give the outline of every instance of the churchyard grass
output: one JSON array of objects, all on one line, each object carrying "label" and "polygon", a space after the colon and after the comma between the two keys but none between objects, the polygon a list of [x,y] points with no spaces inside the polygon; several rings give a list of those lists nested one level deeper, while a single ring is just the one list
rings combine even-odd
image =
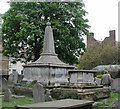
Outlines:
[{"label": "churchyard grass", "polygon": [[0,91],[0,94],[2,94],[2,91]]},{"label": "churchyard grass", "polygon": [[22,81],[19,82],[20,86],[21,87],[25,87],[30,88],[34,87],[32,86],[37,83],[37,80],[35,80],[30,83],[26,84]]},{"label": "churchyard grass", "polygon": [[[34,104],[33,98],[32,97],[18,98],[13,98],[13,96],[10,102],[4,102],[4,96],[2,99],[2,109],[7,109],[9,107],[15,107],[15,105],[21,105],[30,104]],[[109,107],[114,101],[116,97],[117,99],[119,95],[120,98],[120,93],[118,94],[119,93],[115,93],[115,90],[111,90],[111,94],[110,98],[101,99],[94,102],[101,102],[105,100],[107,100],[107,104],[103,104],[100,106],[93,109],[102,109],[104,107]],[[3,92],[1,91],[0,91],[1,94]]]},{"label": "churchyard grass", "polygon": [[108,107],[114,102],[115,98],[116,98],[120,97],[120,93],[115,93],[115,90],[111,90],[111,96],[108,98],[98,100],[95,102],[101,102],[105,100],[107,100],[107,104],[103,104],[98,107],[94,108],[95,109],[102,109],[104,107]]},{"label": "churchyard grass", "polygon": [[2,108],[4,109],[10,107],[8,108],[12,107],[15,107],[15,105],[20,105],[31,104],[35,103],[33,102],[33,98],[32,97],[18,98],[13,98],[13,96],[10,102],[5,102],[3,97],[2,99]]}]

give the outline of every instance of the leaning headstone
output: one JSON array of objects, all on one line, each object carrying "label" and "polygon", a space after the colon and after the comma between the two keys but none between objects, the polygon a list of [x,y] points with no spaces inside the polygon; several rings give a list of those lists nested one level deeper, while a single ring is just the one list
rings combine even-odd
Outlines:
[{"label": "leaning headstone", "polygon": [[9,102],[11,100],[12,94],[10,90],[11,89],[6,89],[6,90],[4,94],[4,100],[5,102]]},{"label": "leaning headstone", "polygon": [[45,100],[44,90],[43,85],[39,84],[41,83],[36,83],[33,87],[33,93],[34,103],[44,102]]},{"label": "leaning headstone", "polygon": [[15,70],[13,70],[13,76],[14,74],[13,83],[16,84],[18,80],[18,72]]},{"label": "leaning headstone", "polygon": [[8,87],[8,81],[4,78],[2,78],[2,90],[4,90],[5,91]]},{"label": "leaning headstone", "polygon": [[102,84],[101,83],[101,79],[97,78],[95,78],[95,83],[98,85]]}]

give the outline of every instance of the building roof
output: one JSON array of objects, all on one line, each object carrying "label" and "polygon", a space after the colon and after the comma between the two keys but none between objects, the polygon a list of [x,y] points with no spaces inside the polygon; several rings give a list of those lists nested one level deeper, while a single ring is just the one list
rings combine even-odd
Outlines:
[{"label": "building roof", "polygon": [[98,65],[100,66],[96,66],[96,67],[92,69],[101,71],[105,70],[112,71],[116,71],[120,69],[120,65]]}]

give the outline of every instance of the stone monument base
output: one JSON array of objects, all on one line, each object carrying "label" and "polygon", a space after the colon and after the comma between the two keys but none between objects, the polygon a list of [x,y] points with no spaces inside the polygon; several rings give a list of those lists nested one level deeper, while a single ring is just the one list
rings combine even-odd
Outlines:
[{"label": "stone monument base", "polygon": [[68,83],[68,70],[74,69],[74,66],[70,66],[70,65],[67,66],[63,65],[65,66],[60,65],[62,66],[58,65],[46,65],[48,64],[44,65],[40,65],[40,64],[38,65],[26,65],[25,64],[24,69],[23,73],[24,71],[24,76],[23,81],[31,81],[36,80],[42,84],[46,86],[49,85],[53,85],[58,84],[56,85],[64,84]]}]

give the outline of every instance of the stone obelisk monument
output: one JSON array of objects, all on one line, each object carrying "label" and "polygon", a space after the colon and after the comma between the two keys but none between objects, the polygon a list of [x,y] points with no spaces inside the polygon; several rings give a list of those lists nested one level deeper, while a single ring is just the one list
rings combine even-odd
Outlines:
[{"label": "stone obelisk monument", "polygon": [[24,75],[24,79],[22,80],[27,81],[31,81],[36,80],[41,83],[41,84],[46,85],[52,84],[53,86],[56,82],[62,84],[69,82],[68,81],[68,70],[74,69],[75,67],[64,63],[58,58],[56,53],[55,52],[54,41],[53,36],[53,32],[51,26],[51,25],[48,21],[47,26],[45,29],[44,42],[43,47],[43,51],[40,56],[40,58],[36,61],[35,62],[22,66],[24,67],[23,71]]}]

